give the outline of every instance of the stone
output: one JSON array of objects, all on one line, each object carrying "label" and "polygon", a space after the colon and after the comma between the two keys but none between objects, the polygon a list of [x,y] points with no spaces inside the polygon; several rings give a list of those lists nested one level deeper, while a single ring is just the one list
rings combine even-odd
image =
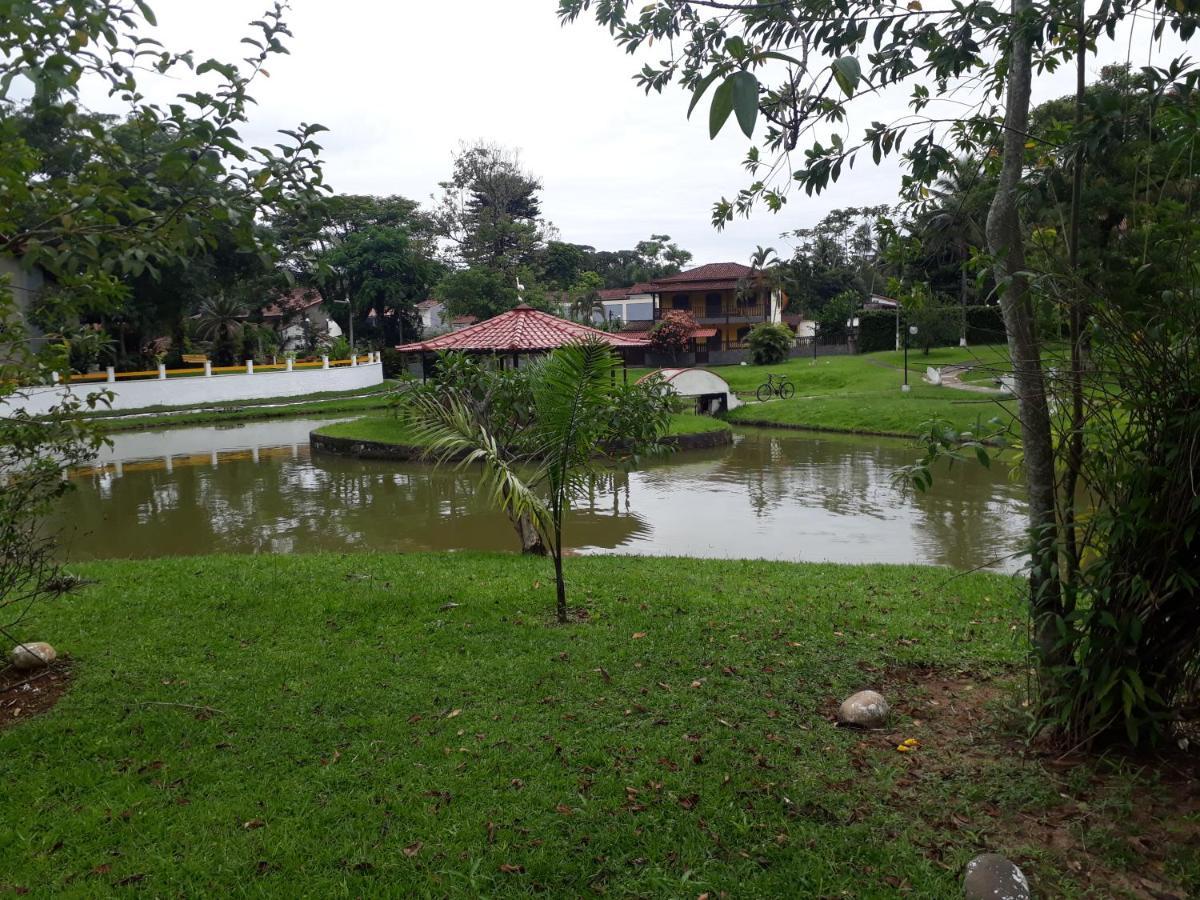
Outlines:
[{"label": "stone", "polygon": [[1031,900],[1031,894],[1026,877],[1020,868],[1000,854],[983,854],[972,859],[966,866],[963,887],[965,900]]},{"label": "stone", "polygon": [[890,713],[890,706],[882,695],[872,690],[863,690],[852,695],[843,701],[839,709],[838,718],[840,723],[865,728],[876,728],[884,725]]},{"label": "stone", "polygon": [[39,668],[54,662],[57,657],[56,651],[50,644],[43,642],[26,642],[13,648],[10,654],[10,662],[17,670],[29,670]]}]

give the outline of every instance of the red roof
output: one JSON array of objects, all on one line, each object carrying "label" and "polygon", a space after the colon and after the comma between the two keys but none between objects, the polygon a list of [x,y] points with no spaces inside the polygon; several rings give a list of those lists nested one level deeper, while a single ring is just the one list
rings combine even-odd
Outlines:
[{"label": "red roof", "polygon": [[322,303],[322,296],[312,288],[296,288],[281,298],[273,302],[262,309],[263,318],[277,318],[282,316],[295,314],[316,306]]},{"label": "red roof", "polygon": [[670,276],[665,276],[655,279],[652,284],[656,286],[684,282],[738,279],[748,277],[753,271],[750,267],[734,262],[708,264]]},{"label": "red roof", "polygon": [[396,348],[402,352],[471,351],[522,352],[551,350],[568,344],[590,339],[597,339],[615,347],[639,347],[645,344],[643,340],[620,334],[612,334],[551,315],[522,304],[514,309],[469,327],[426,341],[407,344]]},{"label": "red roof", "polygon": [[628,287],[605,289],[598,291],[599,298],[603,301],[623,300],[632,295],[637,294],[644,294],[652,292],[652,285],[648,282],[640,282]]}]

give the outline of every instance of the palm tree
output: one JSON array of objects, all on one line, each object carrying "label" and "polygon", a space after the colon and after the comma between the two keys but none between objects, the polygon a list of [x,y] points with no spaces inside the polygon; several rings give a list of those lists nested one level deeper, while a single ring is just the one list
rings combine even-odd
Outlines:
[{"label": "palm tree", "polygon": [[[559,623],[568,621],[563,568],[563,522],[573,502],[588,491],[591,480],[600,474],[597,449],[614,445],[612,412],[616,388],[615,370],[618,362],[609,347],[598,340],[562,347],[530,367],[532,403],[529,422],[515,441],[506,441],[465,391],[452,389],[439,392],[412,390],[403,399],[400,414],[416,440],[427,447],[426,454],[440,466],[456,461],[459,469],[477,465],[486,496],[516,523],[530,521],[553,557],[556,582],[556,612]],[[621,452],[636,452],[639,448],[621,447]]]},{"label": "palm tree", "polygon": [[582,324],[595,325],[598,316],[603,321],[606,312],[605,308],[597,293],[576,295],[572,300],[569,309],[570,317]]},{"label": "palm tree", "polygon": [[925,248],[930,257],[950,258],[959,268],[959,298],[962,311],[960,338],[964,346],[966,339],[966,316],[968,277],[968,264],[973,248],[987,247],[983,216],[985,208],[977,209],[971,201],[979,197],[979,189],[985,182],[981,161],[970,157],[956,158],[950,170],[935,182],[930,192],[937,205],[929,215],[924,228]]},{"label": "palm tree", "polygon": [[245,306],[237,299],[222,294],[205,299],[198,308],[196,333],[199,337],[214,342],[214,353],[219,361],[227,364],[235,362],[235,356],[247,313]]}]

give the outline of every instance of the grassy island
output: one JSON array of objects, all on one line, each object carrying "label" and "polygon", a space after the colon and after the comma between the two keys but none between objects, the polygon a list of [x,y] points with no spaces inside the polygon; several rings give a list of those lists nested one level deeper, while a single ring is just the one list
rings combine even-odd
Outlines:
[{"label": "grassy island", "polygon": [[[421,442],[396,416],[384,414],[377,414],[346,422],[335,423],[318,428],[312,435],[314,445],[320,449],[357,455],[380,456],[395,455],[400,458],[414,458],[421,454]],[[672,415],[666,441],[683,449],[714,446],[729,442],[732,438],[732,428],[725,422],[708,416],[678,413]],[[395,454],[388,453],[390,447]]]}]

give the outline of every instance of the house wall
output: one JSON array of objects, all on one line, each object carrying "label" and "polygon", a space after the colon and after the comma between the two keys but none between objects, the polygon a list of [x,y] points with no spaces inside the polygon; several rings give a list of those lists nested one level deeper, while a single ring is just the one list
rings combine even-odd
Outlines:
[{"label": "house wall", "polygon": [[44,335],[28,319],[28,312],[33,302],[44,287],[45,281],[42,271],[37,268],[27,269],[16,259],[10,256],[0,255],[0,278],[7,282],[0,289],[11,292],[17,309],[24,320],[28,334],[33,343],[32,349],[39,350],[44,342]]},{"label": "house wall", "polygon": [[65,386],[52,386],[32,388],[9,396],[0,405],[0,413],[23,409],[33,415],[43,415],[69,395],[82,398],[101,390],[112,391],[111,409],[128,410],[160,406],[191,406],[241,400],[283,398],[322,392],[344,391],[380,385],[383,381],[382,364],[378,362],[327,369],[312,369],[203,376],[82,383]]}]

